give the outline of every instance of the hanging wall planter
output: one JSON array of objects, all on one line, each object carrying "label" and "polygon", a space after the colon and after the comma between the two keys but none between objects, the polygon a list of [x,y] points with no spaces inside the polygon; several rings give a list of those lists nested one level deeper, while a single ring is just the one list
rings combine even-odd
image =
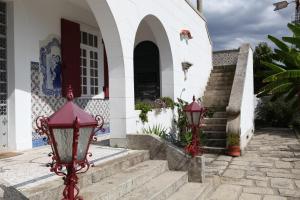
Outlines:
[{"label": "hanging wall planter", "polygon": [[191,39],[193,39],[191,32],[188,30],[182,30],[180,34],[181,41],[182,40],[186,40],[187,41]]},{"label": "hanging wall planter", "polygon": [[185,80],[187,80],[187,73],[191,66],[193,66],[193,64],[189,62],[185,61],[186,62],[182,62],[182,68],[184,72],[185,76]]}]

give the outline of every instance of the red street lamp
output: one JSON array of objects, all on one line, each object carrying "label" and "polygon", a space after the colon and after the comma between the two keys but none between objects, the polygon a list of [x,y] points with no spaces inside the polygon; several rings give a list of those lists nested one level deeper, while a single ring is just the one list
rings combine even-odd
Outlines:
[{"label": "red street lamp", "polygon": [[82,197],[78,197],[79,189],[77,186],[78,180],[77,174],[84,173],[89,169],[90,165],[89,161],[87,160],[87,156],[91,157],[93,155],[87,152],[92,141],[95,140],[95,134],[103,125],[103,119],[100,115],[94,118],[73,103],[73,95],[72,88],[69,86],[67,97],[68,102],[59,110],[48,118],[44,117],[38,117],[36,121],[37,127],[37,132],[42,135],[46,135],[48,138],[48,142],[51,146],[53,152],[48,155],[52,156],[52,162],[50,165],[50,171],[64,177],[65,188],[63,192],[63,200],[82,200]]},{"label": "red street lamp", "polygon": [[191,144],[186,147],[186,151],[194,157],[202,153],[200,145],[200,141],[198,129],[200,128],[202,119],[203,119],[204,114],[206,111],[206,109],[200,105],[195,101],[195,96],[193,96],[193,102],[185,107],[184,110],[188,120],[188,125],[192,130],[192,140]]}]

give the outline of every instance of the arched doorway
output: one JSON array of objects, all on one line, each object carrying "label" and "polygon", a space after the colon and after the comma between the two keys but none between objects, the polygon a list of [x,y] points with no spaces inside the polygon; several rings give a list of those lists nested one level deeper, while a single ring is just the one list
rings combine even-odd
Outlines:
[{"label": "arched doorway", "polygon": [[134,59],[134,76],[135,100],[138,101],[140,100],[145,101],[152,101],[160,97],[167,97],[174,98],[174,70],[172,53],[170,45],[168,36],[164,26],[160,20],[154,15],[146,15],[141,21],[136,32],[135,40]]},{"label": "arched doorway", "polygon": [[143,101],[148,100],[152,101],[160,97],[160,67],[159,50],[156,44],[150,41],[143,41],[138,44],[135,48],[134,53],[134,78],[135,100],[138,101]]}]

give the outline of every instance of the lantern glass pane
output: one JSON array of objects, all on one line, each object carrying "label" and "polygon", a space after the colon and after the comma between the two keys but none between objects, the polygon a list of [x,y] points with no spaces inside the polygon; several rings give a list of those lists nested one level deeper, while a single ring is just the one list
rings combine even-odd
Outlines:
[{"label": "lantern glass pane", "polygon": [[191,115],[192,117],[192,113],[190,112],[186,112],[186,115],[188,120],[188,124],[191,125],[193,124],[192,119]]},{"label": "lantern glass pane", "polygon": [[73,129],[53,129],[53,133],[55,141],[57,145],[57,149],[61,162],[66,163],[70,163],[72,160],[73,139]]},{"label": "lantern glass pane", "polygon": [[77,160],[79,161],[83,161],[85,159],[87,151],[88,143],[89,145],[91,135],[93,132],[93,127],[88,127],[86,128],[81,128],[79,131],[78,149],[77,150]]},{"label": "lantern glass pane", "polygon": [[195,125],[199,125],[200,123],[200,117],[201,115],[200,114],[202,113],[198,112],[193,112],[193,124]]}]

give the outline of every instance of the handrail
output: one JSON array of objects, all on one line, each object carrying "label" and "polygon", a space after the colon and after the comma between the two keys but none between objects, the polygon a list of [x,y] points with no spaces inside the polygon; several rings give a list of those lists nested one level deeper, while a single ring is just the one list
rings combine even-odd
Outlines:
[{"label": "handrail", "polygon": [[243,98],[246,76],[248,59],[249,57],[250,47],[251,49],[250,44],[243,44],[240,49],[239,51],[238,60],[234,77],[229,103],[226,109],[228,119],[227,124],[227,133],[231,133],[240,134],[241,130],[240,129],[240,116]]}]

